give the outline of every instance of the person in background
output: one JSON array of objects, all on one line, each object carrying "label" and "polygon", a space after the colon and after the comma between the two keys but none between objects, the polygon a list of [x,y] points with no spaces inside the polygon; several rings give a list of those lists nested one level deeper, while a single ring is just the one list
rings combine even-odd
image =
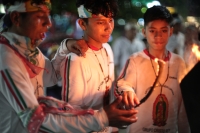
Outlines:
[{"label": "person in background", "polygon": [[[120,127],[124,125],[128,125],[136,121],[135,111],[128,111],[117,109],[121,101],[121,98],[117,99],[113,104],[106,106],[97,112],[90,110],[83,110],[77,109],[66,103],[50,97],[41,97],[43,94],[43,87],[50,86],[57,83],[59,76],[59,70],[57,68],[65,57],[67,49],[65,44],[59,47],[55,57],[51,62],[45,57],[37,47],[44,37],[45,33],[51,25],[51,21],[49,20],[49,16],[51,4],[49,0],[3,0],[3,3],[6,7],[7,14],[1,18],[0,25],[1,34],[0,37],[0,102],[0,120],[1,118],[0,129],[1,133],[6,133],[4,132],[12,133],[16,132],[25,133],[52,132],[72,133],[98,131],[109,125]],[[59,56],[62,52],[63,56]],[[77,48],[79,46],[72,46]]]},{"label": "person in background", "polygon": [[145,45],[142,40],[141,40],[137,37],[138,29],[137,25],[131,22],[128,22],[124,27],[124,36],[122,36],[116,39],[113,44],[112,47],[114,55],[115,70],[116,75],[114,76],[118,77],[122,69],[130,55],[136,52],[143,50],[145,47]]},{"label": "person in background", "polygon": [[182,20],[181,16],[176,13],[175,13],[173,14],[172,15],[173,19],[171,23],[171,25],[173,28],[173,33],[171,37],[170,37],[168,42],[166,46],[167,50],[168,50],[179,55],[183,58],[184,49],[184,45],[185,37],[183,33],[182,32]]},{"label": "person in background", "polygon": [[[124,106],[127,110],[131,110],[136,107],[139,111],[138,116],[139,120],[135,124],[130,125],[127,132],[132,133],[140,133],[151,132],[158,133],[162,132],[169,133],[189,133],[190,130],[184,105],[182,98],[180,87],[179,83],[185,75],[185,63],[181,57],[167,50],[166,47],[169,37],[173,34],[173,29],[170,25],[172,18],[170,13],[165,6],[154,6],[147,9],[144,15],[144,27],[142,31],[148,43],[148,48],[144,50],[131,55],[126,64],[121,74],[117,80],[115,93],[116,97],[122,94]],[[160,63],[155,62],[156,57]],[[140,103],[138,99],[141,99]]]}]

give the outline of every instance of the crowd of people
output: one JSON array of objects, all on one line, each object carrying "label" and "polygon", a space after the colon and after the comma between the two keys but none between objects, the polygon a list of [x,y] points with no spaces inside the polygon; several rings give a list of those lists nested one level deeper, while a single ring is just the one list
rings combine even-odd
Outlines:
[{"label": "crowd of people", "polygon": [[180,82],[199,60],[192,51],[193,45],[199,46],[199,29],[194,25],[188,25],[184,27],[182,18],[177,14],[171,14],[167,8],[163,6],[155,6],[148,8],[144,15],[144,26],[141,30],[134,22],[127,22],[124,26],[123,35],[117,38],[110,44],[108,42],[114,29],[114,19],[119,11],[117,0],[105,0],[101,1],[85,0],[76,0],[77,13],[79,17],[77,22],[82,31],[82,38],[78,39],[74,38],[65,38],[59,44],[57,42],[47,49],[38,48],[44,39],[46,33],[52,25],[50,18],[51,4],[50,0],[2,0],[6,8],[6,14],[0,19],[0,65],[0,69],[1,73],[0,78],[0,118],[2,121],[0,124],[0,131],[3,133],[13,133],[18,132],[22,133],[55,132],[69,133],[86,132],[119,133],[143,133],[147,132],[164,133],[189,133],[191,132],[183,99],[180,86]]}]

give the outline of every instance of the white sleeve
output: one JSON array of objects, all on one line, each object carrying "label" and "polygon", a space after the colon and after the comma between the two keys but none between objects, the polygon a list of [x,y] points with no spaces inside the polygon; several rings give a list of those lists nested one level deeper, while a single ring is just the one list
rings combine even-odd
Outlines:
[{"label": "white sleeve", "polygon": [[117,96],[123,92],[124,91],[130,91],[134,92],[134,89],[137,89],[135,88],[136,86],[136,69],[135,65],[134,60],[130,57],[127,61],[122,71],[120,76],[119,77],[117,81],[117,83],[115,87],[116,88],[115,91],[116,92],[115,95]]},{"label": "white sleeve", "polygon": [[86,60],[82,57],[80,57],[73,53],[69,53],[66,58],[61,65],[61,68],[60,68],[62,72],[61,73],[63,80],[62,79],[63,85],[62,83],[63,88],[62,93],[62,100],[68,102],[72,105],[75,105],[80,106],[84,104],[83,101],[83,95],[87,89],[88,74],[87,73],[89,72],[87,68],[87,63],[84,63],[84,60]]},{"label": "white sleeve", "polygon": [[[43,57],[40,57],[45,59],[45,62],[44,67],[46,71],[44,71],[43,78],[43,83],[44,87],[47,87],[52,86],[56,84],[57,84],[58,80],[61,79],[60,72],[60,65],[62,62],[66,57],[66,55],[70,52],[67,50],[66,43],[67,39],[66,39],[62,41],[60,46],[57,51],[54,57],[51,61],[46,57],[42,56]],[[42,59],[37,59],[40,60],[44,60]]]},{"label": "white sleeve", "polygon": [[[68,117],[61,114],[55,114],[47,113],[47,115],[42,115],[45,114],[45,110],[37,110],[43,108],[38,102],[34,94],[34,88],[32,84],[28,74],[20,58],[18,58],[15,54],[10,51],[3,52],[6,54],[1,54],[0,59],[0,71],[1,69],[0,78],[0,93],[2,93],[4,97],[3,97],[10,105],[11,110],[6,111],[14,111],[22,122],[23,126],[29,130],[29,125],[34,122],[36,127],[39,127],[39,130],[57,132],[63,132],[61,133],[68,132],[66,133],[73,132],[71,133],[78,132],[85,132],[98,131],[107,126],[108,126],[108,121],[106,113],[102,110],[97,112],[93,115],[87,115]],[[38,113],[40,115],[34,115]],[[16,124],[12,126],[17,126]]]},{"label": "white sleeve", "polygon": [[61,116],[57,116],[50,114],[48,114],[43,123],[40,129],[44,131],[60,132],[65,133],[63,132],[70,133],[86,133],[94,131],[99,131],[103,129],[104,127],[108,126],[108,119],[106,114],[104,110],[102,109],[101,109],[93,115],[72,116],[65,117]]}]

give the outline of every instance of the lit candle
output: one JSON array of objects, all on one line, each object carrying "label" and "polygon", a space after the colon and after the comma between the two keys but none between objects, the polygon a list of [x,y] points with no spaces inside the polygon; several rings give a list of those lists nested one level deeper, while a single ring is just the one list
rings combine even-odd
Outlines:
[{"label": "lit candle", "polygon": [[158,76],[159,71],[159,67],[158,58],[155,58],[154,61],[155,61],[157,65],[156,66],[156,76]]}]

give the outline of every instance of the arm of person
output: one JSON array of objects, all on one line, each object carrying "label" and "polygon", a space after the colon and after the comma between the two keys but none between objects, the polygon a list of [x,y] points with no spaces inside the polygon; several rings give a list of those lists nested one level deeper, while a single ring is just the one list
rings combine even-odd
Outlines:
[{"label": "arm of person", "polygon": [[88,86],[87,82],[90,76],[92,76],[88,74],[91,74],[89,70],[90,70],[88,66],[87,60],[86,60],[82,57],[80,57],[73,53],[71,53],[67,55],[65,61],[64,60],[60,67],[62,79],[62,84],[63,88],[62,93],[62,100],[63,100],[73,105],[81,106],[84,105],[84,99],[87,98],[83,96],[85,95],[83,94],[88,93],[88,89],[87,91]]},{"label": "arm of person", "polygon": [[67,57],[65,56],[71,52],[78,54],[76,55],[80,55],[84,56],[86,51],[87,51],[87,45],[84,40],[66,39],[65,39],[61,42],[60,46],[57,51],[54,57],[50,62],[48,58],[44,57],[45,59],[45,64],[44,68],[49,72],[44,72],[43,78],[44,82],[44,86],[47,87],[55,85],[60,78],[61,80],[60,73],[60,66],[62,62],[62,61]]},{"label": "arm of person", "polygon": [[[0,91],[3,95],[5,100],[8,101],[12,109],[7,111],[12,111],[16,112],[17,116],[21,121],[23,125],[25,129],[29,130],[36,129],[43,131],[54,132],[85,132],[98,131],[106,126],[110,125],[115,126],[119,126],[122,124],[128,125],[136,121],[138,119],[134,116],[138,111],[122,111],[117,108],[117,106],[121,101],[119,100],[113,104],[97,112],[93,115],[71,116],[65,116],[57,114],[46,113],[46,112],[38,102],[34,94],[34,87],[33,87],[27,72],[22,63],[18,58],[13,59],[13,54],[9,53],[7,58],[2,58],[6,60],[1,66],[1,86]],[[117,124],[115,120],[119,121]]]},{"label": "arm of person", "polygon": [[124,96],[123,97],[123,102],[125,106],[126,109],[130,109],[134,107],[135,104],[139,104],[139,101],[137,97],[133,88],[135,88],[136,84],[136,69],[135,65],[134,60],[130,57],[127,61],[122,71],[120,76],[119,77],[116,82],[115,89],[115,91],[114,92],[116,97],[120,95]]}]

